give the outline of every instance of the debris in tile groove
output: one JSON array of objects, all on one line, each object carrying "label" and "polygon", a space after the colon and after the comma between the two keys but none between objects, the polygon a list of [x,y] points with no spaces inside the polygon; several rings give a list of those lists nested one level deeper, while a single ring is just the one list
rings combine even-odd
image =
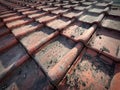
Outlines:
[{"label": "debris in tile groove", "polygon": [[105,52],[103,51],[110,53],[109,49],[104,46],[103,47],[99,49],[103,52]]},{"label": "debris in tile groove", "polygon": [[117,57],[120,51],[120,46],[118,46],[116,51],[116,55]]}]

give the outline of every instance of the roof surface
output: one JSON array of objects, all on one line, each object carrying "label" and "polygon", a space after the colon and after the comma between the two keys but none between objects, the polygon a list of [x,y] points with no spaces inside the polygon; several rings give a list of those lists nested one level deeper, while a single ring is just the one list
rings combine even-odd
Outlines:
[{"label": "roof surface", "polygon": [[57,90],[109,90],[119,90],[120,76],[120,5],[113,5],[111,1],[102,1],[100,2],[96,0],[76,0],[66,1],[49,0],[43,1],[29,2],[13,0],[0,0],[0,90]]}]

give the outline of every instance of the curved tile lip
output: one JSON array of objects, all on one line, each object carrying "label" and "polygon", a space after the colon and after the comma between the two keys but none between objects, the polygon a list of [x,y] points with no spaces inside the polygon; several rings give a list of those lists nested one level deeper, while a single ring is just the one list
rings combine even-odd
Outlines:
[{"label": "curved tile lip", "polygon": [[11,73],[20,66],[26,62],[29,58],[29,56],[27,54],[25,55],[15,62],[6,68],[5,67],[4,71],[1,72],[0,77],[0,82],[4,81],[5,78],[9,77],[10,72]]},{"label": "curved tile lip", "polygon": [[[83,86],[85,85],[82,86],[85,87],[89,86],[89,84],[90,83],[94,83],[95,83],[93,79],[95,79],[94,77],[90,76],[91,75],[90,74],[94,74],[95,73],[96,76],[97,74],[95,72],[90,71],[92,70],[89,71],[88,69],[90,69],[90,67],[90,65],[89,65],[84,68],[82,68],[83,64],[87,65],[85,64],[87,61],[88,59],[88,64],[91,63],[92,63],[93,58],[92,60],[91,58],[97,57],[96,56],[98,53],[97,52],[92,50],[88,48],[84,48],[80,54],[79,52],[79,55],[75,61],[72,65],[70,69],[69,69],[64,77],[61,81],[58,86],[58,90],[62,89],[64,90],[70,87],[67,87],[71,85],[70,82],[68,82],[70,79],[70,77],[68,76],[72,75],[72,80],[76,78],[77,76],[74,77],[73,75],[78,75],[79,77],[78,76],[77,80],[84,80],[82,81],[86,82],[84,78],[88,78],[86,79],[90,78],[90,82],[88,81],[89,83],[85,83],[88,84],[88,85]],[[114,66],[114,62],[108,58],[104,57],[104,55],[99,57],[102,58],[103,61],[102,62],[111,67],[112,66],[113,66]],[[76,90],[77,87],[73,84],[73,88],[75,88]],[[88,54],[88,58],[84,58],[86,54],[87,56]],[[89,74],[89,75],[88,77],[87,74],[87,70],[88,70]],[[79,78],[81,76],[85,76],[84,75],[87,77],[81,78],[83,77]],[[78,67],[81,63],[81,68],[78,68]],[[82,84],[83,83],[76,83],[78,85]],[[104,73],[107,73],[105,72],[104,71],[103,69],[103,72]],[[91,66],[94,66],[95,64],[94,65],[92,64]],[[98,81],[101,79],[95,78],[99,80]],[[100,87],[98,86],[97,88],[100,88],[101,86]],[[103,76],[102,72],[101,75],[102,76]],[[74,84],[75,82],[74,80],[73,82]],[[99,81],[97,84],[100,83]],[[109,71],[111,71],[110,68]],[[113,75],[114,77],[114,72]],[[105,79],[107,80],[106,77]],[[82,89],[81,86],[80,88]],[[96,60],[95,62],[97,62]],[[89,68],[87,68],[88,66]],[[113,69],[114,67],[112,67]],[[86,73],[84,73],[85,71]],[[93,72],[91,73],[89,72]],[[102,88],[104,88],[103,86]],[[89,60],[90,58],[90,61]],[[97,67],[97,64],[96,65]],[[84,69],[86,70],[83,70]],[[80,70],[82,71],[79,71]],[[76,74],[73,74],[74,73]],[[109,79],[108,80],[109,82]]]},{"label": "curved tile lip", "polygon": [[[50,83],[57,87],[57,86],[61,81],[61,80],[65,78],[66,73],[73,68],[70,66],[74,65],[73,61],[77,62],[80,57],[79,54],[82,54],[82,51],[86,51],[84,48],[90,49],[98,54],[104,58],[109,64],[116,63],[114,64],[119,63],[120,59],[113,56],[108,53],[104,52],[102,52],[99,50],[95,48],[89,46],[88,44],[94,34],[97,30],[96,28],[97,28],[101,27],[105,29],[109,29],[111,31],[117,31],[119,34],[119,30],[117,29],[106,27],[100,24],[103,24],[102,19],[103,21],[105,20],[107,16],[111,16],[116,17],[119,19],[119,16],[113,13],[111,15],[107,8],[112,6],[112,2],[106,2],[100,3],[96,1],[94,3],[93,0],[87,0],[88,2],[84,1],[86,0],[80,1],[76,1],[72,2],[68,1],[56,1],[52,0],[49,2],[46,1],[34,3],[35,2],[29,2],[29,3],[21,1],[18,2],[14,1],[7,1],[1,0],[0,3],[1,19],[4,19],[2,20],[0,20],[0,29],[2,26],[3,28],[5,24],[8,30],[9,29],[8,31],[1,33],[0,31],[0,38],[5,37],[6,35],[11,33],[12,29],[18,28],[22,26],[23,25],[27,25],[33,22],[36,22],[35,19],[42,16],[28,17],[30,16],[29,15],[35,14],[38,11],[45,11],[46,13],[41,16],[53,13],[56,10],[61,10],[59,13],[59,11],[55,13],[56,18],[51,19],[43,22],[40,22],[38,26],[34,28],[29,28],[30,30],[24,32],[18,33],[16,36],[12,31],[12,34],[14,34],[15,40],[14,40],[6,46],[5,44],[4,47],[6,47],[1,49],[0,52],[4,51],[6,54],[6,51],[14,45],[19,44],[17,43],[23,44],[21,43],[20,42],[20,38],[24,36],[26,36],[36,31],[36,30],[42,28],[40,27],[48,26],[48,22],[49,23],[61,17],[67,18],[67,19],[71,21],[68,24],[64,25],[63,22],[59,23],[59,25],[58,26],[63,24],[63,26],[59,28],[52,28],[57,31],[44,38],[41,42],[36,44],[35,47],[32,47],[27,51],[26,47],[22,46],[26,51],[27,53],[17,61],[10,66],[5,69],[0,76],[0,81],[7,77],[7,75],[9,79],[10,77],[9,78],[10,73],[11,73],[19,67],[28,61],[28,59],[32,57],[33,59],[32,55],[36,53],[38,51],[43,47],[48,44],[53,39],[59,35],[60,35],[67,38],[75,43],[79,43],[69,51],[63,57],[59,62],[46,73],[44,74],[47,74],[47,79],[49,79]],[[84,37],[79,36],[76,38],[72,38],[68,35],[67,34],[63,34],[63,31],[74,23],[78,18],[83,16],[85,12],[89,12],[92,7],[93,6],[94,6],[97,8],[103,9],[103,11],[97,13],[99,14],[97,19],[95,19],[95,21],[91,23],[89,22],[81,21],[79,22],[85,23],[90,25],[90,27],[88,29],[89,32],[84,35],[82,36]],[[79,5],[88,6],[81,10],[81,9],[75,11],[82,12],[80,15],[71,17],[66,17],[63,15],[70,11],[75,10],[75,6],[81,6]],[[24,18],[28,18],[31,20],[30,21],[16,25],[12,27],[9,27],[6,23],[17,20],[22,19]],[[114,82],[116,83],[118,81],[115,79],[120,77],[116,75],[115,75],[111,84],[114,84],[112,88],[118,88],[116,87],[118,86],[117,83],[115,86]],[[20,15],[20,17],[16,17],[19,13]],[[67,9],[69,10],[64,11],[67,6]],[[11,18],[12,19],[5,20],[7,18]],[[52,4],[48,4],[51,2],[53,2]],[[55,9],[49,9],[51,8],[57,8]],[[63,70],[64,66],[66,68]],[[68,8],[69,6],[70,4],[70,8]],[[97,12],[93,12],[91,13],[95,13]],[[67,5],[66,6],[66,7],[63,6]],[[48,9],[48,10],[46,9],[47,7]],[[25,15],[25,16],[23,15],[24,13]],[[56,23],[55,23],[56,25],[58,24]]]},{"label": "curved tile lip", "polygon": [[[97,23],[95,24],[100,24],[100,23],[102,20],[105,14],[103,13],[100,14],[96,13],[90,13],[84,12],[79,18],[78,20],[81,22],[86,22],[84,23],[92,24]],[[89,18],[90,19],[91,17],[92,20],[88,20],[84,18]],[[94,19],[92,19],[92,18],[93,18]]]},{"label": "curved tile lip", "polygon": [[27,50],[30,55],[34,54],[38,49],[39,51],[39,48],[45,44],[45,43],[49,41],[53,38],[59,34],[59,33],[60,32],[56,31],[52,33],[46,37],[45,37],[42,39],[37,43],[35,45],[31,47],[26,47]]},{"label": "curved tile lip", "polygon": [[58,16],[57,16],[53,14],[46,14],[46,15],[36,18],[35,20],[41,23],[46,23],[56,19]]},{"label": "curved tile lip", "polygon": [[[37,86],[37,88],[40,87],[38,88],[43,89],[52,90],[54,87],[48,79],[47,77],[43,72],[37,65],[32,58],[29,58],[26,62],[14,70],[14,68],[11,68],[11,70],[13,69],[14,71],[8,75],[10,76],[6,78],[8,79],[4,79],[8,82],[4,82],[4,80],[1,84],[1,86],[4,86],[4,84],[8,84],[8,87],[6,88],[11,89],[13,85],[15,89],[26,89],[30,88],[35,89]],[[21,82],[18,82],[20,81],[16,78],[20,78]],[[0,87],[3,89],[6,87]],[[29,82],[29,86],[27,85]],[[39,87],[39,85],[43,85],[41,86]],[[11,82],[15,81],[14,82],[14,83]],[[16,84],[19,83],[19,85]],[[24,80],[23,78],[24,75]],[[31,78],[34,77],[36,78]],[[44,79],[44,83],[43,81]]]},{"label": "curved tile lip", "polygon": [[117,89],[115,90],[119,90],[119,86],[118,82],[119,84],[120,71],[120,64],[119,63],[115,65],[115,69],[114,74],[116,75],[114,75],[110,85],[110,90]]},{"label": "curved tile lip", "polygon": [[[64,76],[66,72],[69,68],[72,63],[72,61],[73,63],[78,54],[82,49],[83,45],[80,43],[79,42],[76,46],[71,49],[71,51],[70,51],[56,64],[53,68],[48,71],[48,75],[52,81],[53,83],[57,85]],[[64,69],[65,70],[62,69],[63,67]]]},{"label": "curved tile lip", "polygon": [[0,53],[4,52],[3,51],[8,49],[9,48],[10,48],[18,43],[18,42],[15,37],[11,34],[7,34],[9,35],[6,35],[2,37],[1,36],[1,41],[3,45],[0,46]]},{"label": "curved tile lip", "polygon": [[25,18],[27,16],[23,15],[22,16],[20,15],[14,15],[16,16],[7,17],[9,18],[5,18],[2,20],[6,23],[10,22],[14,20]]},{"label": "curved tile lip", "polygon": [[[14,21],[9,22],[6,25],[10,29],[12,29],[29,23],[34,21],[34,19],[26,18],[27,20],[24,20],[25,18],[22,18],[22,19],[17,19],[16,21],[18,21],[19,23],[13,24],[11,25],[11,22],[13,22],[14,23]],[[22,20],[23,19],[23,20]],[[20,22],[19,21],[20,21]]]},{"label": "curved tile lip", "polygon": [[[61,32],[61,34],[71,39],[76,42],[80,42],[80,41],[84,43],[85,45],[90,38],[97,27],[97,25],[96,24],[92,25],[91,25],[86,29],[84,30],[83,34],[76,37],[77,36],[73,37],[71,37],[75,34],[69,32],[70,31],[74,30],[72,29],[68,28],[72,26],[73,25],[77,25],[74,23],[70,25]],[[82,25],[82,23],[78,23],[81,25],[79,27],[83,26]],[[75,30],[77,29],[73,29]],[[82,29],[81,30],[82,32]],[[68,34],[67,32],[68,31]],[[77,33],[77,32],[76,31],[76,33]]]},{"label": "curved tile lip", "polygon": [[[24,36],[37,30],[41,28],[42,26],[43,28],[43,24],[41,24],[35,23],[38,24],[34,27],[33,25],[33,28],[30,28],[26,31],[24,31],[25,27],[27,27],[27,25],[31,25],[31,23],[26,25],[21,26],[22,29],[19,29],[19,27],[14,29],[12,29],[12,33],[14,34],[16,38],[20,38]],[[21,31],[21,32],[20,33],[20,31]]]}]

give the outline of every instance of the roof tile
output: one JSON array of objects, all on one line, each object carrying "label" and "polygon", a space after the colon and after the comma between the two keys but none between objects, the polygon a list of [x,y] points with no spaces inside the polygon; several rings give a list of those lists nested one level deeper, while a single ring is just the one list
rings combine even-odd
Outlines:
[{"label": "roof tile", "polygon": [[16,44],[17,42],[17,41],[13,35],[12,34],[9,34],[5,35],[5,36],[0,38],[0,43],[1,41],[0,46],[0,52],[2,52],[7,49]]},{"label": "roof tile", "polygon": [[85,43],[88,41],[92,34],[95,30],[97,26],[96,25],[92,25],[92,26],[88,24],[80,22],[75,22],[73,23],[62,31],[62,34],[72,39],[77,42],[80,41],[81,41]]},{"label": "roof tile", "polygon": [[119,33],[115,31],[110,31],[109,29],[99,28],[98,28],[94,34],[92,38],[89,42],[88,44],[90,44],[88,46],[95,49],[100,50],[98,51],[103,52],[110,56],[114,58],[116,58],[117,61],[117,58],[119,62],[120,59],[120,55],[119,57],[120,54],[119,49],[120,45],[119,47],[120,43],[120,36],[119,38],[120,34],[120,33]]},{"label": "roof tile", "polygon": [[84,49],[81,53],[76,61],[73,65],[71,69],[68,72],[62,81],[59,85],[58,90],[75,89],[82,89],[80,90],[88,89],[97,90],[95,89],[102,90],[107,90],[109,87],[109,82],[110,82],[113,75],[114,70],[113,65],[111,65],[102,58],[97,55],[97,53],[89,49],[88,48],[86,52],[86,49]]},{"label": "roof tile", "polygon": [[107,0],[54,0],[35,1],[21,0],[18,1],[14,0],[0,0],[0,89],[14,89],[19,90],[23,89],[28,90],[26,89],[39,90],[37,89],[46,90],[54,90],[52,89],[64,90],[79,89],[106,90],[111,89],[109,90],[119,89],[119,69],[120,57],[119,53],[120,49],[120,37],[119,21],[120,17],[119,12],[119,5],[111,4],[114,2]]},{"label": "roof tile", "polygon": [[[120,25],[119,27],[120,23],[120,18],[119,17],[111,16],[107,16],[103,19],[102,24],[102,26],[110,29],[119,30],[120,32]],[[114,26],[115,26],[115,27],[114,28]]]}]

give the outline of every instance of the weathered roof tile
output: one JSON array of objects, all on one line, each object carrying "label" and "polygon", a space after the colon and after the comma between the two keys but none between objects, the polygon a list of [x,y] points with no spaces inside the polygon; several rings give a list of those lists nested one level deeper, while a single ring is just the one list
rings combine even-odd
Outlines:
[{"label": "weathered roof tile", "polygon": [[82,90],[86,89],[99,90],[115,90],[113,89],[119,90],[119,76],[120,50],[120,35],[119,22],[120,18],[119,11],[119,5],[112,4],[112,1],[108,0],[55,0],[34,1],[12,0],[0,0],[0,89],[4,89],[9,90],[14,89],[19,90],[26,90],[30,89],[35,90],[41,89],[42,90],[51,90],[55,89],[62,90],[80,89]]}]

